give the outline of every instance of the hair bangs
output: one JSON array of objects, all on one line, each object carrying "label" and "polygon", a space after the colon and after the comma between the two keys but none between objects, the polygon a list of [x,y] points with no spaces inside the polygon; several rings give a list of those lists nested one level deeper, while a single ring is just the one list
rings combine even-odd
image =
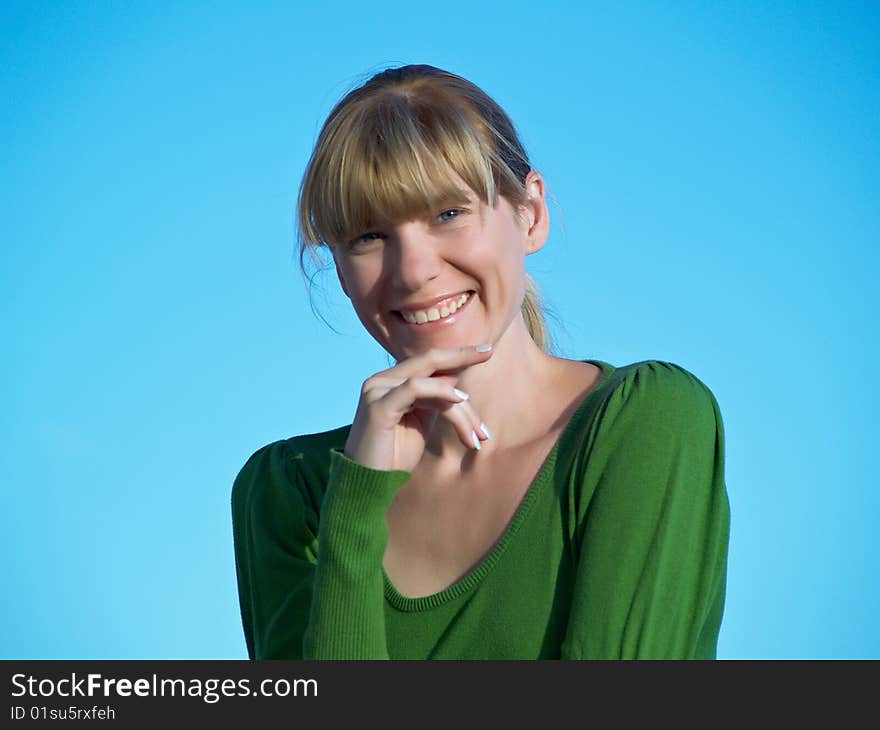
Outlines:
[{"label": "hair bangs", "polygon": [[338,140],[327,146],[331,157],[315,167],[317,174],[324,178],[311,187],[322,196],[319,204],[306,200],[315,234],[322,243],[339,244],[378,225],[417,218],[452,203],[465,203],[470,195],[457,184],[456,175],[482,201],[494,206],[497,187],[493,166],[494,151],[487,148],[474,127],[475,122],[453,105],[425,108],[403,94],[389,94],[367,109],[340,122],[330,134]]}]

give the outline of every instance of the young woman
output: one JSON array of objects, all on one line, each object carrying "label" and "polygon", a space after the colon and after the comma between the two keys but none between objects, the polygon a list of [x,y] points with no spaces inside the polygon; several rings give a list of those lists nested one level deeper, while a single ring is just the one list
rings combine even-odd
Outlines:
[{"label": "young woman", "polygon": [[619,367],[600,360],[570,360],[551,355],[535,287],[525,270],[525,257],[546,245],[549,227],[544,178],[532,168],[507,114],[474,83],[434,67],[419,65],[382,71],[336,104],[321,131],[301,186],[298,216],[303,254],[317,246],[329,246],[341,286],[364,326],[398,364],[365,378],[352,424],[331,431],[299,436],[263,446],[248,459],[234,482],[232,503],[237,574],[244,631],[250,658],[382,659],[714,658],[725,598],[729,511],[724,475],[724,429],[717,401],[700,379],[676,364],[649,360]]}]

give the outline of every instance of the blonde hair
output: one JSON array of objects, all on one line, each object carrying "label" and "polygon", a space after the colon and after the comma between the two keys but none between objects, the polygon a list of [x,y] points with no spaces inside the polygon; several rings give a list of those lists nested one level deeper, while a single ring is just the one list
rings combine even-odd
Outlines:
[{"label": "blonde hair", "polygon": [[[499,195],[504,196],[518,213],[528,200],[524,183],[531,166],[510,118],[497,103],[471,81],[429,65],[409,65],[380,72],[338,102],[323,125],[300,186],[298,208],[300,262],[304,275],[306,253],[319,262],[318,247],[332,248],[384,220],[397,221],[419,216],[459,193],[452,179],[437,172],[451,169],[493,208]],[[536,281],[526,272],[525,293],[521,312],[531,337],[543,351],[552,348]]]}]

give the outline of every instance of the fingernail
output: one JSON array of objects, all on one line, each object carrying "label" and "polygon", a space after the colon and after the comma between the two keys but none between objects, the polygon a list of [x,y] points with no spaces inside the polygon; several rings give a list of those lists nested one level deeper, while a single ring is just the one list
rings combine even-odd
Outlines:
[{"label": "fingernail", "polygon": [[493,436],[492,435],[485,423],[481,422],[480,427],[480,428],[484,434],[489,440],[493,440]]},{"label": "fingernail", "polygon": [[457,396],[463,400],[468,400],[469,398],[469,394],[456,388],[454,388],[454,392]]},{"label": "fingernail", "polygon": [[480,450],[481,449],[481,445],[480,444],[479,439],[475,431],[472,431],[472,440],[474,444],[476,450]]},{"label": "fingernail", "polygon": [[487,352],[492,350],[492,346],[491,342],[486,344],[482,344],[475,347],[476,352]]}]

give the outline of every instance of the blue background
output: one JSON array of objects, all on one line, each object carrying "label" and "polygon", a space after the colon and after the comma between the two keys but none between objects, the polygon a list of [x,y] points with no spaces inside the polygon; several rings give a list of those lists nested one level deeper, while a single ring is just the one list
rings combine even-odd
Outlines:
[{"label": "blue background", "polygon": [[0,268],[3,616],[0,649],[4,658],[240,658],[246,656],[237,603],[229,504],[231,482],[248,456],[266,442],[350,423],[362,379],[390,363],[360,326],[331,273],[319,280],[314,303],[341,335],[315,317],[297,268],[292,217],[298,185],[320,125],[334,103],[350,88],[386,66],[423,61],[466,76],[492,94],[511,115],[553,195],[551,242],[527,263],[559,320],[554,326],[562,355],[624,363],[649,359],[674,361],[699,376],[715,393],[724,414],[732,521],[727,607],[717,652],[721,658],[880,657],[877,480],[872,470],[877,427],[875,283],[878,276],[880,13],[872,3],[571,3],[315,3],[312,9],[292,3],[4,3],[0,12]]}]

